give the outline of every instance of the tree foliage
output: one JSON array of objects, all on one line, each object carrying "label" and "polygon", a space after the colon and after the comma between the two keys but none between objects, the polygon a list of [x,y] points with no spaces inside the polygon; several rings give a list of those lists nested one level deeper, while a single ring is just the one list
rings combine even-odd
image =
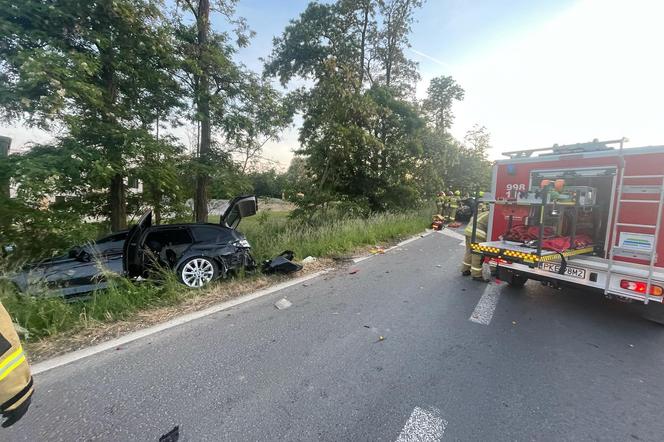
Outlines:
[{"label": "tree foliage", "polygon": [[313,86],[296,91],[298,107],[303,116],[300,138],[301,149],[297,152],[306,162],[307,180],[299,187],[304,196],[296,200],[303,214],[340,207],[351,213],[391,210],[415,205],[447,185],[470,186],[470,182],[461,175],[456,176],[452,170],[459,167],[484,167],[484,163],[476,163],[465,146],[446,134],[453,121],[451,109],[454,101],[463,99],[463,91],[450,76],[433,79],[424,103],[416,103],[412,97],[419,76],[416,63],[406,57],[414,13],[423,3],[416,0],[376,0],[352,1],[340,0],[332,3],[311,3],[300,16],[288,25],[281,36],[275,39],[272,55],[266,63],[265,75],[277,77],[284,85],[295,79],[311,80]]},{"label": "tree foliage", "polygon": [[167,28],[163,26],[160,3],[152,0],[75,0],[46,2],[37,0],[15,2],[3,0],[0,9],[0,61],[0,101],[5,119],[45,128],[61,127],[69,132],[67,143],[76,142],[93,157],[104,180],[102,187],[107,189],[107,211],[114,231],[126,227],[126,185],[127,171],[146,134],[146,127],[153,123],[157,115],[179,105],[179,86],[170,73],[173,66]]},{"label": "tree foliage", "polygon": [[[309,218],[334,214],[352,215],[401,209],[419,204],[447,187],[467,191],[487,188],[489,177],[489,135],[485,127],[474,127],[461,142],[448,134],[454,120],[453,105],[464,98],[464,89],[449,75],[433,78],[422,101],[413,96],[419,76],[417,63],[407,57],[415,15],[424,0],[342,0],[311,3],[276,37],[262,76],[235,60],[239,49],[248,45],[253,34],[244,19],[236,15],[236,0],[0,0],[0,119],[53,132],[53,140],[0,163],[0,184],[10,180],[17,185],[14,199],[0,193],[0,225],[4,241],[31,238],[53,244],[53,250],[101,230],[126,228],[127,221],[149,206],[155,210],[155,222],[186,216],[188,198],[193,198],[195,220],[207,221],[207,198],[226,199],[246,191],[279,198],[283,194],[298,205],[297,213]],[[297,153],[285,174],[261,167],[263,147],[291,123],[295,113],[302,116]],[[188,151],[170,129],[186,124],[195,130],[193,148]],[[290,87],[287,95],[274,87],[275,80]],[[130,190],[137,179],[143,191]]]},{"label": "tree foliage", "polygon": [[465,92],[456,82],[451,76],[441,76],[432,79],[427,90],[427,96],[423,103],[423,107],[434,129],[441,132],[447,131],[452,125],[454,118],[452,111],[452,106],[454,102],[463,100]]}]

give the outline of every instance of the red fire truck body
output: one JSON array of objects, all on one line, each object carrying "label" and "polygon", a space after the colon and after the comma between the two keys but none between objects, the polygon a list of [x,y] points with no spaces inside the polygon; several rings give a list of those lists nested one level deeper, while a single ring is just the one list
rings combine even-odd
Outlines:
[{"label": "red fire truck body", "polygon": [[[566,285],[579,286],[600,290],[607,294],[649,302],[663,302],[664,274],[664,236],[661,231],[664,208],[664,145],[635,148],[622,148],[622,140],[616,140],[507,153],[511,159],[499,160],[494,166],[492,180],[492,196],[484,198],[491,202],[487,242],[473,245],[474,252],[482,254],[498,264],[500,278],[513,285],[523,285],[527,279],[538,280],[558,287]],[[535,251],[532,244],[520,244],[504,239],[509,230],[519,226],[537,226],[561,208],[556,205],[537,204],[532,200],[520,200],[530,191],[540,188],[540,182],[562,181],[573,189],[588,189],[593,199],[580,208],[578,201],[572,211],[557,228],[569,237],[571,221],[577,223],[579,232],[584,229],[585,237],[592,237],[592,243],[578,249],[573,246],[565,252]],[[620,148],[612,148],[607,145],[620,142]],[[577,229],[576,225],[572,229],[572,244]]]}]

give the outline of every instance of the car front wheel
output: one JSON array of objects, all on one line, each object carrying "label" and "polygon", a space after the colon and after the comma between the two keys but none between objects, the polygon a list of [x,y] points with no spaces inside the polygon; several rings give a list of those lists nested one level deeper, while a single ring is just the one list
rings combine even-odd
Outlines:
[{"label": "car front wheel", "polygon": [[178,275],[181,282],[187,286],[193,288],[199,288],[204,286],[218,277],[218,268],[215,262],[209,258],[201,257],[195,257],[184,262],[180,268]]}]

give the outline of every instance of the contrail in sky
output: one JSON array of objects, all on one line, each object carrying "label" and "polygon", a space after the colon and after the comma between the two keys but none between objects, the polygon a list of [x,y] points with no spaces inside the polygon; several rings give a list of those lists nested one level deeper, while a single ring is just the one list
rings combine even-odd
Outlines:
[{"label": "contrail in sky", "polygon": [[413,48],[410,48],[411,51],[417,55],[418,55],[435,63],[448,69],[452,69],[452,66],[440,60]]}]

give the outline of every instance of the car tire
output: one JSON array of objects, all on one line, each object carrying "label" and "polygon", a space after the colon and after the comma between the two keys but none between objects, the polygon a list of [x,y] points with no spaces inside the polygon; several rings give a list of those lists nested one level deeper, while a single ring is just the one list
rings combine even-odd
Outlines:
[{"label": "car tire", "polygon": [[193,257],[186,260],[179,268],[177,273],[179,281],[189,288],[202,288],[218,278],[219,274],[219,268],[216,262],[212,259],[208,257]]},{"label": "car tire", "polygon": [[499,268],[498,273],[500,279],[508,283],[509,286],[515,288],[522,288],[529,279],[524,275],[518,274],[510,270],[502,268]]}]

